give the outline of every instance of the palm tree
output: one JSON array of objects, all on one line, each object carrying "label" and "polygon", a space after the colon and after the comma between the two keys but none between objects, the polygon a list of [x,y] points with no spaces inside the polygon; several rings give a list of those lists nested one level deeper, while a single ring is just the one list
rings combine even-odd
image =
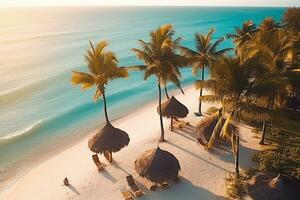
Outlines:
[{"label": "palm tree", "polygon": [[235,45],[236,52],[238,52],[243,45],[250,40],[257,31],[257,29],[256,24],[255,24],[251,21],[246,21],[245,23],[244,21],[242,28],[238,27],[235,27],[235,33],[233,34],[227,34],[226,37],[229,38],[233,39],[233,41]]},{"label": "palm tree", "polygon": [[300,31],[300,8],[292,7],[294,8],[288,8],[284,14],[283,21],[287,27],[292,29],[298,32]]},{"label": "palm tree", "polygon": [[176,53],[176,51],[178,44],[181,39],[180,37],[174,40],[173,41],[174,31],[172,25],[168,24],[159,27],[154,31],[150,33],[151,42],[146,42],[142,40],[139,40],[139,44],[141,45],[141,49],[132,49],[136,55],[138,59],[143,60],[145,65],[139,66],[130,67],[130,69],[138,69],[144,71],[144,79],[147,80],[151,76],[155,76],[157,80],[157,83],[159,95],[159,103],[161,135],[159,141],[162,142],[164,141],[164,132],[163,121],[161,113],[161,103],[162,99],[161,88],[163,85],[165,88],[167,81],[171,81],[180,88],[180,83],[179,79],[180,75],[179,67],[183,65],[185,61],[184,57],[183,57]]},{"label": "palm tree", "polygon": [[88,50],[85,57],[88,64],[89,73],[73,71],[71,82],[76,85],[81,85],[81,89],[88,89],[94,86],[96,87],[96,91],[94,96],[94,100],[97,101],[102,95],[103,99],[104,111],[106,121],[106,125],[89,140],[88,145],[91,150],[96,153],[104,153],[104,156],[109,160],[107,161],[112,162],[112,152],[115,152],[128,145],[130,139],[127,133],[123,131],[112,126],[109,120],[107,110],[107,106],[105,92],[105,87],[108,83],[111,80],[128,77],[128,73],[126,69],[122,67],[118,67],[118,61],[115,54],[110,51],[105,51],[108,44],[106,41],[102,41],[96,45],[95,49],[90,41],[91,50]]},{"label": "palm tree", "polygon": [[94,100],[97,101],[101,96],[103,97],[105,118],[107,123],[110,123],[108,117],[106,100],[105,91],[105,87],[108,83],[111,80],[128,77],[128,73],[126,68],[118,67],[118,61],[114,53],[105,49],[108,45],[107,41],[102,41],[97,44],[95,49],[90,41],[91,50],[88,50],[85,57],[87,61],[88,65],[89,73],[73,71],[72,76],[71,82],[76,85],[81,85],[81,89],[88,89],[94,86],[96,87],[96,91],[94,96]]},{"label": "palm tree", "polygon": [[218,120],[215,126],[207,147],[212,148],[216,138],[220,136],[221,138],[230,139],[232,144],[232,150],[235,157],[235,170],[236,174],[239,174],[239,134],[238,123],[246,117],[249,118],[256,118],[260,112],[260,110],[247,103],[247,92],[251,87],[253,79],[252,80],[253,68],[254,70],[257,62],[255,54],[244,54],[237,57],[223,57],[216,62],[213,63],[211,71],[211,79],[196,82],[196,88],[206,88],[210,94],[204,95],[201,98],[202,101],[211,102],[220,102],[222,106],[220,110],[213,116],[218,116]]},{"label": "palm tree", "polygon": [[[261,69],[257,71],[256,77],[255,78],[256,80],[250,92],[259,99],[258,103],[265,102],[263,103],[267,110],[273,110],[275,104],[282,105],[291,91],[292,86],[291,82],[292,75],[293,73],[289,65],[288,57],[289,53],[293,48],[293,42],[288,35],[285,30],[278,29],[277,23],[273,20],[267,17],[261,26],[262,27],[255,37],[252,40],[249,49],[253,48],[259,53],[260,57],[260,63]],[[262,134],[259,144],[263,145],[264,143],[266,131],[267,119],[263,119]]]},{"label": "palm tree", "polygon": [[[196,33],[195,37],[196,49],[197,50],[193,50],[182,46],[180,48],[184,56],[188,57],[191,61],[193,66],[193,73],[195,76],[200,68],[202,70],[201,75],[201,80],[204,81],[205,67],[207,67],[211,68],[212,64],[219,58],[224,55],[227,51],[231,50],[231,48],[227,48],[219,50],[218,49],[219,45],[224,41],[224,37],[219,38],[215,41],[213,41],[213,39],[214,29],[212,29],[206,34]],[[203,115],[202,114],[201,109],[201,97],[203,92],[201,87],[200,89],[200,98],[199,102],[198,113],[195,114],[199,116]]]}]

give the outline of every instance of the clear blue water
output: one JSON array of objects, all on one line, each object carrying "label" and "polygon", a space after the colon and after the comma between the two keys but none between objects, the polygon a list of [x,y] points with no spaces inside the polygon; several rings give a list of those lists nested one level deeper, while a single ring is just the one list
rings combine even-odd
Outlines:
[{"label": "clear blue water", "polygon": [[[48,151],[70,143],[75,138],[79,138],[91,130],[100,126],[103,121],[102,102],[93,102],[92,98],[94,90],[81,92],[79,87],[75,87],[70,84],[71,70],[86,71],[84,55],[88,46],[88,40],[97,41],[107,39],[110,43],[109,49],[117,53],[121,66],[140,64],[132,53],[131,48],[138,47],[137,39],[148,40],[150,31],[165,23],[172,23],[176,30],[176,35],[184,37],[183,45],[193,47],[194,36],[195,32],[207,32],[212,26],[217,30],[215,37],[223,36],[228,33],[233,32],[233,27],[239,26],[245,21],[251,19],[258,24],[266,17],[270,16],[280,20],[285,8],[256,8],[202,7],[90,7],[57,8],[0,8],[0,15],[0,147],[0,182],[7,182],[11,175],[29,168],[38,157]],[[144,81],[140,72],[131,72],[129,79],[112,81],[107,90],[110,119],[115,119],[143,106],[157,98],[157,89],[154,80]],[[183,85],[192,84],[195,79],[191,74],[190,69],[182,69]],[[233,43],[229,40],[223,43],[223,47],[231,47]]]}]

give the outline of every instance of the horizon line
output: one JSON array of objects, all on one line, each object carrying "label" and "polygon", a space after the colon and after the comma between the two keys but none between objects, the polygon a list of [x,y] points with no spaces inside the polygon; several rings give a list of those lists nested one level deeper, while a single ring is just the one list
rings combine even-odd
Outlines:
[{"label": "horizon line", "polygon": [[133,5],[113,5],[115,4],[109,5],[94,4],[86,5],[75,4],[73,5],[68,4],[64,5],[18,5],[0,5],[0,8],[28,8],[55,7],[235,7],[239,8],[238,7],[244,8],[242,7],[253,8],[281,8],[300,7],[295,5],[291,6],[286,6],[266,5],[260,6],[246,5],[197,5],[199,4],[191,5],[159,5],[155,4],[151,5],[152,4],[146,5],[139,5],[141,4]]}]

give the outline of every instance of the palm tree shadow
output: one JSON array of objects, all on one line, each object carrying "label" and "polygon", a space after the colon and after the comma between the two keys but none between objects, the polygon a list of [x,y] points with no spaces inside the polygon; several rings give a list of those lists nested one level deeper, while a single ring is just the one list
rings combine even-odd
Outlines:
[{"label": "palm tree shadow", "polygon": [[99,172],[99,174],[109,180],[113,183],[116,183],[117,181],[117,179],[112,176],[109,172],[106,171],[108,170],[104,170],[104,171]]},{"label": "palm tree shadow", "polygon": [[[175,133],[180,135],[185,138],[190,140],[196,142],[197,140],[200,136],[196,133],[196,129],[195,127],[191,125],[187,125],[181,129],[177,129],[173,131]],[[222,143],[218,143],[217,146],[217,148],[214,148],[209,151],[209,153],[215,155],[219,157],[222,157],[228,155],[230,152],[228,145]]]},{"label": "palm tree shadow", "polygon": [[119,162],[114,162],[112,166],[120,170],[129,175],[130,173],[119,165]]},{"label": "palm tree shadow", "polygon": [[198,155],[193,152],[190,151],[181,147],[176,144],[173,143],[169,141],[167,141],[167,143],[187,153],[207,163],[219,169],[224,171],[229,172],[228,170],[211,162],[202,158]]},{"label": "palm tree shadow", "polygon": [[68,187],[68,188],[75,193],[75,194],[80,195],[79,191],[72,185],[70,184],[66,186]]},{"label": "palm tree shadow", "polygon": [[183,200],[181,199],[197,200],[201,199],[202,200],[223,200],[227,198],[219,196],[218,196],[214,194],[206,189],[193,185],[190,181],[186,179],[181,177],[181,182],[177,184],[173,185],[169,185],[171,186],[166,190],[158,190],[154,192],[149,192],[140,199],[145,200],[159,199],[168,200]]},{"label": "palm tree shadow", "polygon": [[191,140],[195,141],[197,138],[196,130],[194,126],[190,125],[187,125],[182,128],[180,128],[173,130],[173,132],[182,136],[190,140]]}]

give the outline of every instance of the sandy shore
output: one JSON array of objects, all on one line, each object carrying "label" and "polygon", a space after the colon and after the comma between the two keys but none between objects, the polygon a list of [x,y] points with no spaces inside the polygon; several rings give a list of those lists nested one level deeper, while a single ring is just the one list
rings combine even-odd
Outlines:
[{"label": "sandy shore", "polygon": [[[132,174],[143,189],[146,194],[140,199],[169,200],[183,200],[181,199],[199,200],[223,199],[225,194],[224,181],[225,172],[230,172],[234,170],[233,157],[231,152],[222,150],[212,154],[209,153],[196,143],[196,136],[194,132],[195,123],[201,118],[195,117],[193,113],[197,110],[197,100],[198,92],[192,88],[188,88],[185,95],[179,94],[175,97],[189,108],[190,113],[184,121],[190,121],[191,125],[181,130],[176,130],[173,132],[168,131],[169,120],[165,119],[164,123],[166,132],[166,138],[167,142],[160,144],[160,147],[169,151],[177,157],[181,165],[180,178],[182,181],[176,185],[172,185],[168,190],[159,190],[155,192],[151,192],[144,187],[146,181],[139,177],[134,169],[134,160],[145,150],[157,147],[157,142],[160,134],[159,117],[156,111],[156,101],[138,111],[114,122],[113,125],[126,131],[131,138],[129,146],[114,155],[114,160],[112,164],[108,163],[102,156],[100,160],[106,164],[105,170],[99,174],[91,158],[92,153],[87,146],[88,137],[72,147],[44,162],[30,171],[27,175],[22,178],[11,188],[3,192],[0,198],[2,200],[44,200],[87,199],[89,200],[98,199],[120,200],[121,196],[119,189],[127,185],[125,178],[127,174]],[[248,168],[252,165],[251,158],[258,148],[258,140],[248,127],[241,127],[241,156],[240,166],[243,168]],[[62,186],[63,178],[67,176],[71,183],[70,187]],[[204,104],[203,110],[207,109],[210,105]]]}]

